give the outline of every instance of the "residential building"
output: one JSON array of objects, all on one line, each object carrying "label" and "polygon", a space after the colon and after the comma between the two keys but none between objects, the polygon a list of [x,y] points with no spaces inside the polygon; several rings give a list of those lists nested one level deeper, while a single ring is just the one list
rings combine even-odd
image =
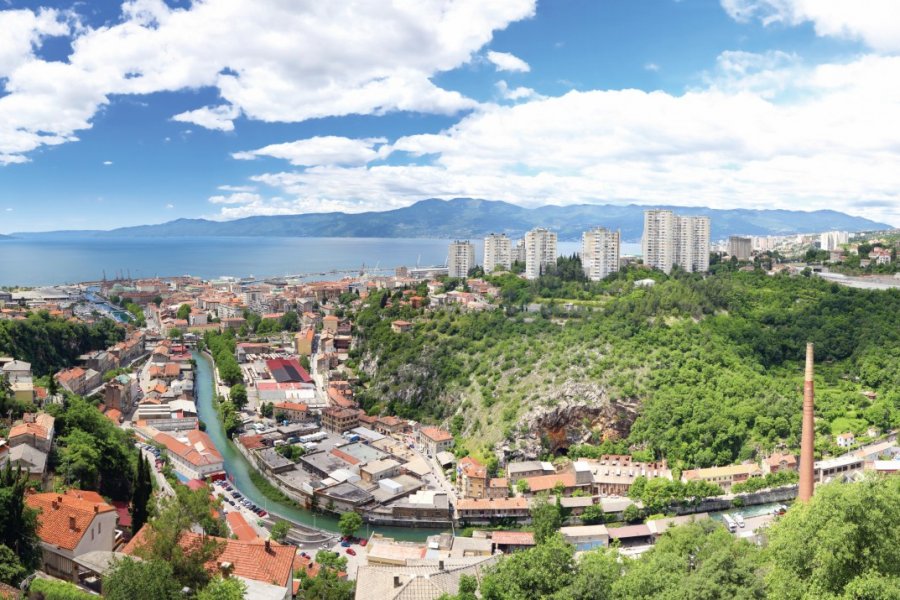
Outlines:
[{"label": "residential building", "polygon": [[391,458],[370,461],[359,469],[359,473],[362,480],[367,483],[376,483],[384,479],[391,478],[401,473],[401,466],[399,462]]},{"label": "residential building", "polygon": [[101,374],[91,369],[86,370],[78,367],[59,372],[55,376],[58,383],[65,389],[73,394],[84,395],[101,384]]},{"label": "residential building", "polygon": [[207,434],[198,430],[189,430],[182,438],[176,438],[166,433],[158,433],[153,440],[163,445],[174,469],[188,479],[205,479],[210,476],[222,473],[224,469],[224,462],[223,458]]},{"label": "residential building", "polygon": [[487,468],[475,459],[471,457],[465,457],[458,462],[457,469],[457,485],[460,491],[461,496],[465,498],[482,499],[487,497],[487,491],[489,478]]},{"label": "residential building", "polygon": [[636,478],[641,477],[648,479],[659,478],[672,479],[672,475],[665,461],[644,463],[633,461],[631,455],[603,455],[598,459],[583,459],[579,462],[586,465],[592,473],[594,494],[605,496],[627,496],[630,489]]},{"label": "residential building", "polygon": [[323,330],[333,334],[337,334],[338,330],[339,322],[340,321],[338,317],[334,315],[326,315],[322,320]]},{"label": "residential building", "polygon": [[9,431],[8,438],[9,447],[13,448],[22,445],[26,445],[46,453],[50,452],[55,433],[55,418],[48,413],[24,413],[22,422],[13,426]]},{"label": "residential building", "polygon": [[609,544],[609,533],[605,525],[585,525],[583,526],[570,526],[560,528],[560,532],[567,543],[575,546],[576,551],[587,551],[599,547],[607,547]]},{"label": "residential building", "polygon": [[413,324],[410,322],[403,320],[396,320],[391,323],[391,328],[394,333],[405,333],[411,331]]},{"label": "residential building", "polygon": [[465,556],[467,557],[432,560],[420,560],[410,559],[394,564],[379,564],[370,559],[369,564],[361,566],[357,573],[355,600],[431,600],[459,593],[459,585],[463,575],[473,577],[480,583],[488,568],[499,560],[499,556]]},{"label": "residential building", "polygon": [[452,278],[464,278],[468,276],[469,270],[475,266],[475,252],[474,245],[468,241],[457,241],[452,242],[449,246],[448,259],[448,276]]},{"label": "residential building", "polygon": [[642,241],[643,260],[646,265],[670,274],[673,264],[688,272],[706,272],[709,266],[709,253],[710,221],[708,217],[700,216],[677,216],[670,210],[649,210],[644,213],[644,230]]},{"label": "residential building", "polygon": [[517,262],[525,266],[527,254],[526,249],[525,240],[526,239],[522,238],[516,241],[516,245],[512,250],[512,258],[513,262]]},{"label": "residential building", "polygon": [[528,499],[523,497],[492,499],[458,499],[456,508],[460,520],[474,522],[488,522],[495,519],[512,518],[526,518],[530,515]]},{"label": "residential building", "polygon": [[342,408],[331,406],[322,410],[321,417],[321,422],[323,429],[337,433],[342,433],[358,427],[359,423],[359,410],[350,408]]},{"label": "residential building", "polygon": [[294,336],[295,345],[295,349],[298,355],[303,356],[311,356],[313,349],[313,343],[315,335],[315,330],[311,327],[305,329]]},{"label": "residential building", "polygon": [[829,231],[820,234],[819,246],[821,250],[831,251],[840,249],[841,246],[849,243],[849,232],[845,231]]},{"label": "residential building", "polygon": [[115,533],[117,522],[117,513],[114,507],[108,504],[96,492],[69,490],[63,494],[45,493],[26,495],[25,502],[28,507],[39,511],[37,518],[37,530],[42,552],[42,569],[50,575],[71,581],[77,581],[79,570],[73,559],[89,552],[98,551],[112,552],[115,546]]},{"label": "residential building", "polygon": [[763,474],[762,469],[755,463],[688,470],[683,473],[682,479],[686,482],[694,480],[700,480],[715,484],[722,488],[724,492],[729,492],[733,484],[745,481],[751,477],[755,476],[759,476]]},{"label": "residential building", "polygon": [[763,460],[763,470],[767,473],[773,473],[787,471],[797,471],[798,469],[797,457],[792,454],[784,454],[776,452]]},{"label": "residential building", "polygon": [[586,275],[591,281],[599,281],[619,270],[620,248],[620,231],[612,231],[602,227],[598,227],[587,231],[582,234],[582,242],[581,259],[583,268]]},{"label": "residential building", "polygon": [[852,446],[856,443],[855,434],[851,432],[846,432],[840,434],[836,436],[836,442],[839,447],[844,448],[848,448]]},{"label": "residential building", "polygon": [[484,257],[483,266],[485,273],[490,273],[495,270],[510,270],[513,260],[513,251],[510,238],[504,234],[497,234],[491,233],[484,240]]},{"label": "residential building", "polygon": [[275,403],[273,407],[275,415],[281,414],[286,419],[290,421],[299,422],[307,420],[309,414],[307,404],[287,401]]},{"label": "residential building", "polygon": [[515,461],[507,464],[507,478],[513,485],[521,479],[537,476],[551,474],[555,473],[555,469],[551,463],[543,461]]},{"label": "residential building", "polygon": [[425,448],[426,454],[433,457],[440,452],[450,450],[453,445],[453,437],[448,431],[435,427],[422,427],[419,431],[419,441]]},{"label": "residential building", "polygon": [[537,228],[525,233],[525,278],[530,279],[537,279],[546,267],[556,264],[557,254],[557,234],[545,228]]},{"label": "residential building", "polygon": [[752,246],[752,240],[750,237],[736,236],[730,236],[728,242],[727,250],[729,255],[736,258],[738,260],[749,260],[751,256]]},{"label": "residential building", "polygon": [[42,482],[46,475],[48,457],[48,453],[26,444],[21,444],[8,450],[0,455],[0,467],[4,467],[8,461],[13,469],[19,468],[28,473],[30,481]]}]

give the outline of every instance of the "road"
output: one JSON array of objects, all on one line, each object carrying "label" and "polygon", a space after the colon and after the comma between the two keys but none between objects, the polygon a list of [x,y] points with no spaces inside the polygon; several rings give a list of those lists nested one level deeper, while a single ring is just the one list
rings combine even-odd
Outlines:
[{"label": "road", "polygon": [[156,456],[150,452],[143,448],[141,448],[141,454],[148,459],[156,479],[157,488],[162,494],[170,497],[174,497],[175,493],[173,489],[161,472],[156,466]]}]

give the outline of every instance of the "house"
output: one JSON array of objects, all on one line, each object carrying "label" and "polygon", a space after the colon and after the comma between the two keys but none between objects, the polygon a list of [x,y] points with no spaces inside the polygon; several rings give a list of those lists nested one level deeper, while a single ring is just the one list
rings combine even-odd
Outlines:
[{"label": "house", "polygon": [[774,473],[786,471],[798,471],[798,465],[796,456],[791,454],[784,454],[776,452],[766,458],[763,462],[763,469],[765,473]]},{"label": "house", "polygon": [[458,594],[462,575],[473,577],[480,582],[489,567],[493,565],[499,560],[499,556],[467,556],[459,558],[422,560],[414,561],[410,559],[398,564],[379,564],[372,561],[358,569],[355,600],[435,600],[440,597]]},{"label": "house", "polygon": [[78,581],[78,567],[73,560],[87,552],[100,551],[112,552],[115,545],[115,534],[117,522],[117,513],[114,507],[106,502],[95,492],[68,490],[64,494],[50,493],[31,494],[25,497],[25,502],[28,507],[39,511],[37,518],[37,533],[41,544],[43,570],[53,576],[72,581]]},{"label": "house", "polygon": [[394,459],[388,458],[389,459],[375,460],[367,463],[359,469],[360,476],[362,480],[368,483],[376,483],[384,479],[390,478],[400,474],[401,470],[400,463]]},{"label": "house", "polygon": [[639,477],[649,479],[661,477],[671,480],[672,476],[665,461],[653,462],[635,462],[630,455],[612,455],[603,455],[598,459],[583,459],[579,462],[586,465],[592,471],[593,483],[593,493],[597,495],[614,496],[626,496],[635,480]]},{"label": "house", "polygon": [[555,473],[555,469],[551,463],[543,461],[514,461],[507,464],[507,478],[514,484],[521,479],[537,476]]},{"label": "house", "polygon": [[751,477],[762,475],[762,470],[755,462],[750,464],[732,465],[728,466],[697,469],[685,471],[682,476],[682,480],[686,482],[694,480],[700,480],[716,484],[726,492],[729,492],[733,484],[745,481]]},{"label": "house", "polygon": [[154,437],[154,441],[164,446],[175,470],[188,479],[205,479],[210,476],[224,472],[224,462],[223,458],[207,434],[198,430],[189,430],[184,437],[177,439],[166,433],[159,433]]},{"label": "house", "polygon": [[305,356],[310,356],[313,351],[313,344],[315,336],[315,330],[312,328],[307,328],[300,332],[299,332],[294,336],[295,350],[298,355]]},{"label": "house", "polygon": [[322,427],[328,431],[338,433],[342,433],[358,427],[359,423],[359,412],[357,409],[333,407],[328,407],[322,410],[321,417],[321,421]]},{"label": "house", "polygon": [[308,405],[301,403],[286,401],[275,403],[274,406],[274,415],[282,414],[284,419],[296,422],[305,421],[308,417]]},{"label": "house", "polygon": [[453,445],[453,437],[448,431],[435,427],[424,427],[419,430],[419,441],[424,447],[427,455],[434,457],[440,452],[447,451],[451,449]]},{"label": "house", "polygon": [[493,548],[495,552],[509,553],[533,547],[536,545],[533,532],[527,531],[495,531],[491,533],[491,540]]},{"label": "house", "polygon": [[877,247],[872,249],[868,256],[870,260],[880,265],[890,264],[892,259],[890,250],[881,247]]},{"label": "house", "polygon": [[854,433],[850,432],[846,432],[840,434],[836,436],[836,442],[838,446],[844,448],[848,448],[854,445],[856,441]]},{"label": "house", "polygon": [[[270,600],[291,600],[293,591],[293,566],[297,548],[290,545],[283,545],[267,540],[238,540],[210,537],[222,546],[222,551],[216,558],[204,566],[209,574],[235,577],[244,582],[247,587],[246,598]],[[147,543],[147,530],[148,526],[144,526],[121,551],[127,555],[140,557],[142,546]],[[179,541],[179,546],[186,547],[199,543],[201,535],[191,531],[184,532]]]},{"label": "house", "polygon": [[13,469],[19,467],[24,471],[28,472],[30,480],[39,482],[43,481],[46,474],[46,469],[48,457],[48,453],[33,447],[25,444],[20,445],[12,448],[7,452],[0,454],[0,467],[5,466],[8,461]]},{"label": "house", "polygon": [[488,475],[487,468],[474,458],[467,456],[459,461],[457,465],[457,485],[459,488],[461,496],[465,498],[481,499],[487,497]]},{"label": "house", "polygon": [[336,315],[326,315],[322,320],[323,330],[336,335],[338,331],[339,319]]},{"label": "house", "polygon": [[575,546],[576,551],[585,551],[600,547],[607,547],[609,544],[609,533],[605,525],[586,525],[582,526],[570,526],[560,528],[560,532],[563,536],[566,542]]},{"label": "house", "polygon": [[391,324],[391,328],[394,333],[405,333],[411,331],[413,324],[407,321],[401,320],[394,320]]},{"label": "house", "polygon": [[55,418],[48,413],[24,413],[22,423],[13,426],[9,432],[8,441],[10,448],[22,445],[27,445],[46,453],[50,452],[55,432]]},{"label": "house", "polygon": [[474,522],[489,522],[497,519],[514,518],[526,518],[530,515],[528,499],[520,497],[515,498],[491,499],[458,499],[456,508],[459,520]]},{"label": "house", "polygon": [[90,391],[97,387],[101,384],[101,377],[100,373],[91,369],[86,370],[79,367],[76,367],[59,372],[54,376],[61,387],[74,394],[81,395],[85,395]]},{"label": "house", "polygon": [[375,426],[376,431],[385,435],[398,434],[402,432],[406,425],[405,421],[395,416],[389,415],[378,417]]}]

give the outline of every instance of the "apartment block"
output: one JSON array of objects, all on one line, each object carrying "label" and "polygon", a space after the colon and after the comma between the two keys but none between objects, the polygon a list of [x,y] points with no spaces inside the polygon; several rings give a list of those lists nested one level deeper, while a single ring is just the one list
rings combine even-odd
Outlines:
[{"label": "apartment block", "polygon": [[709,253],[710,221],[708,217],[700,216],[677,216],[670,210],[649,210],[645,212],[642,248],[644,264],[669,274],[674,264],[689,272],[706,272],[709,267]]},{"label": "apartment block", "polygon": [[752,245],[752,240],[750,237],[734,236],[730,236],[728,242],[727,250],[729,255],[735,257],[739,260],[749,260],[751,255]]},{"label": "apartment block", "polygon": [[537,279],[546,267],[556,264],[557,254],[557,234],[545,228],[536,228],[525,234],[525,251],[526,255],[525,268],[525,275],[527,279]]},{"label": "apartment block", "polygon": [[599,227],[583,232],[581,258],[583,268],[586,275],[591,281],[599,281],[619,270],[620,250],[620,232],[612,231],[602,227]]},{"label": "apartment block", "polygon": [[463,278],[467,277],[469,270],[476,266],[474,245],[467,241],[454,241],[449,245],[448,262],[448,276],[454,278]]},{"label": "apartment block", "polygon": [[513,251],[510,238],[504,234],[489,234],[484,241],[484,258],[483,265],[485,273],[489,273],[495,270],[510,270],[513,259]]}]

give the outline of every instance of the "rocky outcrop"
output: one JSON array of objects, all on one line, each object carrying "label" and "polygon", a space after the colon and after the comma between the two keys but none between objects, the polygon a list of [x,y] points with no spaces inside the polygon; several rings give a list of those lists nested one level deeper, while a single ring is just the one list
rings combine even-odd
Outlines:
[{"label": "rocky outcrop", "polygon": [[571,445],[586,442],[596,438],[603,439],[619,439],[627,436],[637,413],[637,401],[629,399],[610,399],[605,388],[596,384],[568,381],[551,393],[541,405],[534,407],[522,417],[515,437],[498,443],[494,449],[502,461],[538,459],[544,452],[563,454]]}]

